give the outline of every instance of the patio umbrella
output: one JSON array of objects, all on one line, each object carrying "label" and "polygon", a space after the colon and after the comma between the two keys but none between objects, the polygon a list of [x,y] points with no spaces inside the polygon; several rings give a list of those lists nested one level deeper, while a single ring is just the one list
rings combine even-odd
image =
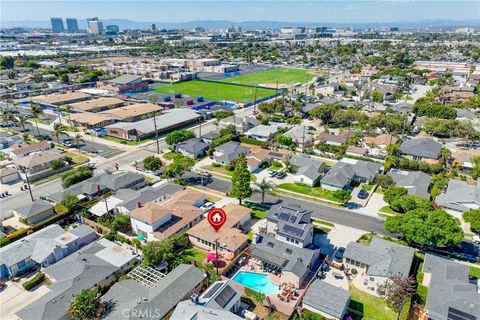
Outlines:
[{"label": "patio umbrella", "polygon": [[137,239],[141,241],[142,240],[144,240],[144,235],[142,234],[138,235],[137,234]]},{"label": "patio umbrella", "polygon": [[217,260],[217,256],[215,252],[209,252],[207,256],[207,261],[210,262]]}]

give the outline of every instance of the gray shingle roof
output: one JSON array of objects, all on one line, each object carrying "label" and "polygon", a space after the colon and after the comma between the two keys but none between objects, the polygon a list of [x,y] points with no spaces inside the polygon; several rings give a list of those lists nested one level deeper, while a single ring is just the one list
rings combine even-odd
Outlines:
[{"label": "gray shingle roof", "polygon": [[354,242],[350,242],[347,246],[345,252],[345,257],[368,265],[367,275],[376,276],[382,276],[387,277],[400,276],[404,277],[409,275],[410,270],[415,250],[411,248],[378,238],[379,237],[374,237],[369,246]]},{"label": "gray shingle roof", "polygon": [[191,154],[195,154],[199,151],[205,151],[209,146],[208,144],[196,138],[193,138],[188,140],[181,142],[176,145],[176,149],[178,150],[180,149]]},{"label": "gray shingle roof", "polygon": [[367,161],[344,158],[340,161],[322,178],[321,183],[342,187],[344,187],[348,184],[353,180],[355,176],[369,179],[377,175],[381,168],[380,164]]},{"label": "gray shingle roof", "polygon": [[387,174],[394,180],[396,185],[404,187],[408,190],[408,194],[412,195],[416,195],[420,197],[429,199],[430,195],[428,191],[430,184],[431,180],[431,176],[427,174],[420,171],[411,171],[397,170],[393,169]]},{"label": "gray shingle roof", "polygon": [[138,80],[142,80],[142,76],[127,74],[125,74],[118,77],[117,77],[107,81],[110,82],[118,84],[128,84]]},{"label": "gray shingle roof", "polygon": [[470,210],[472,203],[475,204],[480,205],[480,183],[475,186],[470,185],[466,182],[458,180],[450,180],[446,192],[436,197],[435,202],[440,205],[447,208],[463,212]]},{"label": "gray shingle roof", "polygon": [[102,280],[113,274],[118,268],[99,257],[97,253],[105,249],[103,245],[97,242],[88,245],[53,265],[44,270],[45,274],[55,279],[54,283],[47,288],[51,291],[28,305],[15,313],[19,318],[24,320],[51,319],[57,319],[64,318],[67,313],[69,303],[72,297],[81,292],[81,290],[92,287]]},{"label": "gray shingle roof", "polygon": [[429,254],[426,254],[423,269],[423,273],[430,273],[431,275],[427,299],[425,307],[429,312],[430,318],[437,320],[444,320],[455,319],[448,314],[462,312],[468,314],[470,318],[466,316],[460,319],[480,319],[480,293],[478,293],[476,285],[469,283],[469,278],[468,274],[469,270],[468,266],[463,265],[446,259]]},{"label": "gray shingle roof", "polygon": [[240,154],[243,153],[247,155],[250,149],[248,147],[240,146],[240,142],[230,141],[215,148],[216,151],[222,153],[222,155],[216,158],[218,162],[223,162],[228,163],[237,159]]},{"label": "gray shingle roof", "polygon": [[317,180],[322,174],[322,170],[325,164],[323,161],[317,160],[312,158],[305,154],[301,153],[294,156],[290,159],[291,164],[297,167],[296,175],[303,175],[312,180]]},{"label": "gray shingle roof", "polygon": [[[152,288],[148,288],[136,281],[132,279],[121,281],[112,286],[108,292],[102,298],[103,301],[108,301],[113,303],[113,307],[110,313],[106,315],[105,319],[126,319],[121,312],[125,309],[131,309],[151,311],[155,310],[158,315],[158,319],[163,318],[179,301],[201,284],[205,276],[203,271],[191,265],[185,264],[181,264],[169,273],[163,278]],[[136,318],[131,315],[130,319]]]},{"label": "gray shingle roof", "polygon": [[52,225],[33,233],[19,240],[0,248],[0,258],[1,264],[6,264],[4,265],[10,266],[15,264],[26,259],[26,258],[31,257],[35,250],[35,246],[38,241],[47,239],[51,241],[65,232],[63,228],[56,224],[52,224]]},{"label": "gray shingle roof", "polygon": [[431,139],[425,138],[420,138],[418,139],[405,140],[400,146],[400,150],[402,154],[421,157],[424,158],[437,159],[440,153],[441,148],[441,144]]},{"label": "gray shingle roof", "polygon": [[315,279],[310,285],[303,299],[303,305],[307,305],[336,318],[340,318],[344,315],[344,311],[348,306],[350,298],[350,294],[347,290],[334,286],[319,279]]},{"label": "gray shingle roof", "polygon": [[19,213],[22,217],[29,218],[34,216],[40,213],[44,212],[53,208],[53,204],[44,200],[40,199],[36,199],[36,200],[22,207],[14,209],[17,213]]},{"label": "gray shingle roof", "polygon": [[295,274],[300,278],[309,271],[308,265],[313,265],[317,250],[314,250],[310,248],[302,248],[276,240],[273,235],[269,234],[259,236],[256,244],[252,245],[251,255],[264,261],[269,262],[279,267],[284,271],[289,271]]}]

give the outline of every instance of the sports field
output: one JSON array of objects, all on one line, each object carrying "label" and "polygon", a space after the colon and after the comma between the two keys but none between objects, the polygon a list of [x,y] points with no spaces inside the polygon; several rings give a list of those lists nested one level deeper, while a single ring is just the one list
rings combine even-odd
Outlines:
[{"label": "sports field", "polygon": [[304,84],[307,80],[307,74],[309,82],[316,74],[315,71],[306,69],[286,68],[277,68],[243,75],[235,76],[231,78],[227,78],[221,81],[232,83],[236,83],[254,85],[262,85],[270,87],[275,87],[277,82],[278,82],[280,88],[292,85],[298,83]]},{"label": "sports field", "polygon": [[[193,97],[204,97],[205,99],[222,101],[225,100],[245,103],[253,101],[255,97],[255,88],[218,83],[193,80],[170,85],[164,86],[155,89],[155,91],[166,94],[174,94],[179,93]],[[257,100],[269,96],[274,95],[277,91],[268,89],[257,88],[256,96]]]}]

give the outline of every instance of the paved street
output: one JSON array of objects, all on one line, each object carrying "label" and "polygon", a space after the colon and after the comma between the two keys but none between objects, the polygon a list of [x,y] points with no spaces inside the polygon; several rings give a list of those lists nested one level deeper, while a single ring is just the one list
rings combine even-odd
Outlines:
[{"label": "paved street", "polygon": [[[124,152],[123,150],[113,148],[101,143],[95,142],[87,138],[84,138],[84,141],[80,143],[79,149],[91,153],[93,153],[105,158],[110,158],[114,156]],[[43,128],[39,128],[40,135],[46,135],[50,136],[53,140],[51,141],[57,142],[56,137],[52,133],[52,132]],[[31,124],[26,126],[27,133],[34,135],[38,135],[37,130],[35,124]],[[59,139],[61,143],[67,139],[71,139],[71,136],[61,135],[60,134]],[[21,132],[21,128],[16,126],[12,126],[7,129],[13,130],[17,132]],[[73,133],[68,133],[71,135]]]}]

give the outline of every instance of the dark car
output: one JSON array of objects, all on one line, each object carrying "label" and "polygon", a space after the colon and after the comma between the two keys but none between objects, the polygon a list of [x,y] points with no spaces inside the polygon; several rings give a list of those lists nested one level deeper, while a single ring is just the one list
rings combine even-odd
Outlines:
[{"label": "dark car", "polygon": [[276,178],[281,179],[285,178],[287,175],[284,171],[278,171],[275,176]]},{"label": "dark car", "polygon": [[38,135],[34,137],[40,140],[52,141],[53,140],[50,136],[45,134],[46,135]]},{"label": "dark car", "polygon": [[335,253],[334,256],[334,260],[338,262],[343,262],[344,252],[345,254],[345,248],[343,247],[339,247]]},{"label": "dark car", "polygon": [[366,199],[368,197],[368,193],[367,190],[363,189],[361,189],[358,193],[358,198],[362,199]]}]

